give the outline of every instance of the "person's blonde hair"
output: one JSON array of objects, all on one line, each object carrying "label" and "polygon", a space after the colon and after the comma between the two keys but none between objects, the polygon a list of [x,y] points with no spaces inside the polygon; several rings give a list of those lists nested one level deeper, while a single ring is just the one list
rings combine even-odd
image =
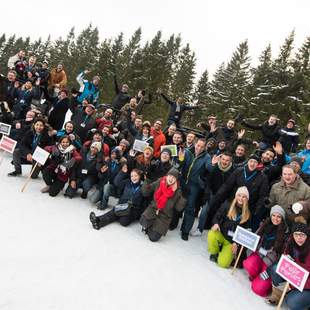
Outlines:
[{"label": "person's blonde hair", "polygon": [[[242,212],[241,217],[240,224],[242,224],[248,221],[250,217],[250,211],[248,205],[248,199],[242,206]],[[231,204],[227,214],[227,217],[231,220],[235,220],[237,216],[237,208],[236,203],[237,205],[237,200],[235,197]]]}]

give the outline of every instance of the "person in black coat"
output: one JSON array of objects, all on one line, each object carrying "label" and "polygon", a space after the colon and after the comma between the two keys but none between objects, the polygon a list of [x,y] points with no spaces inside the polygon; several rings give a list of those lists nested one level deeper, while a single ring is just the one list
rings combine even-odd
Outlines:
[{"label": "person in black coat", "polygon": [[[19,176],[22,172],[22,164],[29,164],[33,165],[32,155],[36,148],[38,146],[42,148],[54,144],[53,139],[48,135],[48,131],[45,125],[46,125],[44,119],[38,117],[34,122],[32,128],[26,132],[21,142],[19,147],[14,149],[13,156],[13,163],[15,170],[7,175],[12,176]],[[37,166],[31,177],[36,179],[41,169]]]},{"label": "person in black coat", "polygon": [[113,98],[112,103],[112,108],[115,109],[120,110],[125,104],[129,102],[131,97],[128,93],[128,86],[127,84],[123,84],[120,90],[117,80],[117,78],[114,74],[114,80],[116,96]]},{"label": "person in black coat", "polygon": [[262,124],[255,125],[251,124],[244,120],[242,120],[241,124],[251,129],[258,130],[260,130],[262,134],[261,143],[260,141],[259,146],[261,150],[265,150],[266,148],[270,148],[279,138],[280,127],[278,124],[278,119],[275,115],[271,115],[268,120]]},{"label": "person in black coat", "polygon": [[85,108],[84,111],[78,110],[80,109],[75,109],[71,118],[72,123],[73,122],[76,134],[80,137],[80,138],[83,144],[84,143],[87,137],[88,131],[96,127],[96,122],[94,118],[93,119],[93,115],[95,112],[95,108],[92,104],[88,104]]},{"label": "person in black coat", "polygon": [[61,89],[58,96],[52,104],[52,109],[50,113],[49,112],[48,121],[49,125],[55,130],[59,130],[63,128],[63,126],[65,119],[66,114],[70,106],[70,100],[69,100],[67,91],[65,89]]},{"label": "person in black coat", "polygon": [[12,70],[9,70],[6,78],[5,76],[1,74],[0,77],[0,102],[2,102],[4,101],[8,103],[10,109],[12,109],[14,102],[14,86],[16,79],[16,71]]},{"label": "person in black coat", "polygon": [[210,203],[210,209],[216,209],[226,200],[231,200],[237,189],[242,186],[246,186],[250,194],[249,205],[250,210],[252,215],[252,219],[251,228],[256,231],[261,221],[264,217],[267,211],[265,204],[265,200],[268,196],[268,192],[269,188],[268,180],[265,174],[257,170],[257,167],[260,160],[258,156],[253,153],[249,158],[247,165],[243,167],[237,168],[230,176],[227,180],[220,188]]},{"label": "person in black coat", "polygon": [[279,141],[282,145],[285,153],[288,154],[292,153],[296,153],[299,142],[299,135],[295,127],[295,122],[293,119],[289,119],[285,128],[280,129],[280,136]]},{"label": "person in black coat", "polygon": [[127,167],[128,166],[124,165],[117,175],[114,181],[115,185],[119,188],[120,192],[120,198],[118,204],[110,211],[101,216],[96,216],[94,212],[91,212],[89,217],[94,229],[99,229],[113,222],[118,221],[123,226],[127,226],[133,222],[139,220],[140,217],[144,210],[146,205],[143,202],[143,196],[141,192],[141,188],[142,184],[141,179],[141,173],[138,169],[133,169],[130,174],[130,178],[128,178],[128,172]]},{"label": "person in black coat", "polygon": [[80,187],[83,190],[81,196],[82,199],[87,199],[88,191],[97,183],[98,177],[97,166],[101,164],[102,160],[102,156],[99,156],[102,147],[100,142],[93,142],[89,150],[82,150],[81,153],[82,159],[79,163],[75,170],[76,171],[72,171],[71,180],[66,190],[65,195],[66,197],[73,198],[76,194],[77,191]]},{"label": "person in black coat", "polygon": [[162,97],[169,105],[170,107],[168,118],[168,122],[167,125],[169,126],[173,123],[175,124],[178,129],[180,126],[181,119],[184,112],[184,111],[191,110],[198,108],[198,106],[193,106],[187,103],[184,103],[183,99],[180,97],[175,101],[173,101],[167,97],[167,96],[162,93],[160,94]]}]

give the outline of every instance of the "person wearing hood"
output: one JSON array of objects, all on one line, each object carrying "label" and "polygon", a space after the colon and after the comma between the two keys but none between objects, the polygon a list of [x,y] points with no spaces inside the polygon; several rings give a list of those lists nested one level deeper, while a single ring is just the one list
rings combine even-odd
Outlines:
[{"label": "person wearing hood", "polygon": [[272,286],[271,280],[266,270],[270,266],[279,260],[283,250],[284,244],[288,230],[285,221],[285,211],[280,205],[274,205],[270,211],[270,216],[265,220],[256,233],[260,238],[257,248],[255,252],[249,250],[247,251],[248,257],[243,262],[243,266],[249,276],[253,292],[260,296],[264,297],[268,296],[271,290]]},{"label": "person wearing hood", "polygon": [[295,127],[295,120],[293,119],[289,119],[285,128],[280,129],[280,135],[279,142],[282,144],[285,154],[296,153],[297,148],[299,143],[299,135]]},{"label": "person wearing hood", "polygon": [[228,268],[231,264],[234,258],[237,255],[239,246],[236,242],[233,242],[233,236],[238,225],[244,228],[249,228],[251,215],[248,204],[249,200],[249,190],[244,186],[237,188],[234,199],[230,205],[224,203],[217,212],[213,220],[213,225],[208,233],[208,250],[210,254],[210,260],[216,262],[221,268]]},{"label": "person wearing hood", "polygon": [[143,185],[142,192],[143,196],[148,197],[153,197],[152,201],[143,213],[140,219],[140,223],[144,232],[148,235],[150,241],[155,242],[167,233],[175,212],[175,211],[180,212],[184,209],[186,202],[182,194],[179,182],[180,175],[178,170],[172,167],[167,174],[167,175],[152,183]]},{"label": "person wearing hood", "polygon": [[264,150],[271,147],[278,140],[280,135],[279,136],[280,127],[278,124],[278,119],[276,115],[270,115],[269,119],[262,124],[254,125],[247,122],[246,120],[242,120],[241,124],[247,127],[248,128],[261,131],[262,135],[261,141],[259,144],[260,150]]},{"label": "person wearing hood", "polygon": [[[310,272],[310,234],[309,229],[306,224],[300,223],[295,223],[292,228],[290,236],[284,250],[283,254],[287,256],[300,266],[309,272]],[[310,306],[310,277],[307,278],[303,291],[301,292],[293,286],[291,286],[286,295],[284,301],[290,310],[308,309]],[[272,292],[271,296],[266,299],[267,303],[274,305],[277,305],[281,297],[282,293],[281,288],[285,282],[285,281],[281,276],[276,273],[276,269],[277,265],[275,264],[267,270],[272,280]]]},{"label": "person wearing hood", "polygon": [[145,208],[143,202],[143,197],[141,192],[142,182],[141,178],[142,174],[138,169],[133,169],[128,178],[128,170],[126,165],[123,165],[122,169],[118,173],[114,181],[115,186],[119,189],[120,194],[120,198],[117,205],[113,209],[101,216],[96,216],[94,212],[90,213],[89,217],[92,224],[93,228],[98,230],[103,227],[113,222],[118,221],[123,226],[127,226],[133,222],[139,220],[140,217]]},{"label": "person wearing hood", "polygon": [[89,150],[85,149],[81,151],[82,159],[77,166],[74,173],[76,174],[72,177],[68,187],[67,188],[65,194],[66,197],[73,198],[76,194],[77,191],[80,187],[83,190],[81,196],[82,199],[86,199],[89,191],[96,183],[98,179],[97,166],[101,164],[102,160],[102,156],[100,156],[100,153],[102,146],[100,142],[93,142]]},{"label": "person wearing hood", "polygon": [[55,197],[64,187],[70,178],[73,171],[74,171],[75,167],[82,159],[81,155],[77,151],[73,145],[72,142],[68,136],[62,136],[59,140],[58,145],[48,146],[44,149],[51,154],[42,172],[43,178],[46,184],[46,185],[41,191],[43,194],[48,192],[50,196]]}]

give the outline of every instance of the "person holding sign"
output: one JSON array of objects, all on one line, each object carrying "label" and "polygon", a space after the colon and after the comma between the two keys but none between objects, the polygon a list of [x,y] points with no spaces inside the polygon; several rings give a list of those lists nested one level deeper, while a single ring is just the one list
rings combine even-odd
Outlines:
[{"label": "person holding sign", "polygon": [[50,146],[45,147],[45,150],[51,154],[48,163],[42,172],[44,181],[45,181],[46,185],[41,191],[43,194],[48,192],[50,196],[55,197],[63,188],[67,182],[70,177],[75,166],[82,158],[73,145],[72,142],[68,136],[62,136],[59,140],[58,145]]},{"label": "person holding sign", "polygon": [[[287,255],[299,265],[306,270],[310,272],[310,238],[309,240],[310,233],[309,229],[307,225],[302,223],[295,223],[292,229],[292,233],[289,239],[283,254]],[[306,282],[302,291],[297,290],[295,287],[291,286],[290,289],[285,298],[285,301],[289,309],[293,310],[306,309],[310,306],[310,280],[309,276]],[[267,302],[273,304],[277,304],[281,296],[282,292],[278,287],[285,281],[282,277],[275,272],[277,265],[274,265],[273,268],[269,268],[268,271],[270,273],[273,285],[272,294],[267,300]]]},{"label": "person holding sign", "polygon": [[[49,145],[53,145],[54,143],[52,138],[48,134],[48,129],[47,131],[45,120],[42,118],[37,118],[34,122],[32,128],[26,132],[21,142],[19,147],[14,149],[13,156],[13,163],[15,170],[7,175],[10,176],[19,176],[22,172],[22,164],[33,164],[32,155],[37,146],[43,148]],[[37,178],[41,168],[37,167],[33,173],[32,172],[31,178]]]},{"label": "person holding sign", "polygon": [[244,228],[248,228],[250,224],[250,220],[251,216],[248,205],[249,197],[249,193],[246,187],[244,186],[238,188],[235,197],[230,206],[223,204],[216,214],[213,221],[213,225],[208,234],[208,250],[210,254],[210,260],[218,263],[219,267],[227,268],[229,267],[238,251],[238,244],[232,241],[235,231],[238,225]]},{"label": "person holding sign", "polygon": [[252,281],[251,287],[254,292],[255,293],[260,296],[265,297],[270,293],[272,285],[270,277],[266,271],[266,269],[277,261],[281,255],[283,249],[287,228],[285,221],[285,211],[280,205],[274,205],[271,209],[269,218],[265,220],[257,232],[257,234],[261,237],[256,252],[250,254],[247,259],[243,261],[243,266],[249,276],[250,281]]}]

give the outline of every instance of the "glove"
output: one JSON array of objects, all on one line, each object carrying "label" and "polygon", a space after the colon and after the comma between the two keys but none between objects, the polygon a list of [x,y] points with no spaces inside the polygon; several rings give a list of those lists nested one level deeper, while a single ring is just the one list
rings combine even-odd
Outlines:
[{"label": "glove", "polygon": [[269,277],[269,275],[266,270],[262,272],[259,274],[259,277],[263,280],[267,280]]},{"label": "glove", "polygon": [[55,148],[52,152],[52,156],[57,157],[60,155],[60,152],[58,148]]}]

